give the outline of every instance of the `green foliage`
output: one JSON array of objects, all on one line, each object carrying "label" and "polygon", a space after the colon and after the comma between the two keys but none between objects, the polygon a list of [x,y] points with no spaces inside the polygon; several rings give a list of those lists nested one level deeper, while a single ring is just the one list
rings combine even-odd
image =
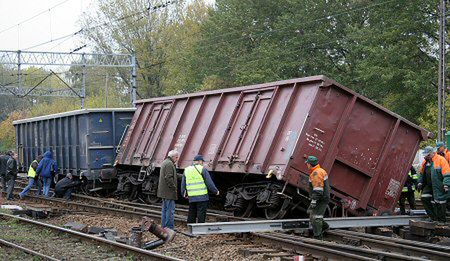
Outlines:
[{"label": "green foliage", "polygon": [[[164,2],[159,0],[99,0],[96,8],[81,18],[81,25],[87,27],[108,22],[108,26],[100,26],[83,31],[83,35],[95,51],[108,53],[115,52],[136,54],[138,62],[138,92],[142,98],[193,92],[293,78],[324,74],[410,120],[432,131],[436,131],[437,108],[435,104],[437,99],[437,32],[438,25],[437,2],[430,0],[382,0],[378,1],[366,0],[244,0],[215,0],[215,7],[207,6],[203,0],[177,1],[164,7],[134,15],[148,6],[155,7]],[[16,102],[0,98],[8,109],[0,116],[0,120],[24,105],[34,105],[27,113],[27,117],[76,108],[80,102],[72,100],[40,99]],[[117,76],[109,75],[108,107],[121,107],[129,105],[129,74],[128,70],[117,70]],[[97,68],[88,68],[87,106],[105,107],[105,70]],[[71,68],[64,78],[75,87],[81,86],[80,68]],[[33,75],[48,73],[40,70],[30,72],[29,84],[33,84]],[[8,72],[6,76],[15,79],[14,72]],[[52,82],[56,87],[61,83]],[[1,68],[3,75],[7,69]]]}]

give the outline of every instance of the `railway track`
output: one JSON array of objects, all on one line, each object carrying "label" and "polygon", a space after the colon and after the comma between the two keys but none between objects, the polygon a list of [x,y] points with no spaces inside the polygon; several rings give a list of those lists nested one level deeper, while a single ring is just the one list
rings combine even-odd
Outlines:
[{"label": "railway track", "polygon": [[[450,260],[450,247],[408,240],[387,237],[358,232],[337,229],[328,232],[324,241],[320,241],[312,239],[289,234],[279,233],[250,233],[252,239],[251,243],[253,247],[258,246],[268,246],[272,248],[272,254],[276,251],[282,252],[287,251],[286,255],[290,257],[296,253],[305,253],[316,258],[325,258],[339,260],[410,260],[414,261],[421,260]],[[74,194],[74,201],[67,201],[60,199],[29,196],[30,200],[37,202],[77,211],[84,211],[102,214],[135,217],[149,216],[155,218],[160,218],[161,209],[159,206],[109,199],[100,198],[83,195]],[[208,215],[208,219],[213,220],[225,221],[248,220],[227,215],[227,213],[213,211]],[[177,214],[175,218],[176,221],[185,225],[187,209],[177,206]]]},{"label": "railway track", "polygon": [[[407,260],[411,261],[428,260],[449,260],[450,249],[443,247],[438,250],[434,249],[441,247],[433,244],[425,244],[426,246],[416,246],[417,242],[402,242],[406,245],[401,245],[399,241],[395,243],[389,240],[377,239],[373,239],[360,235],[357,236],[348,234],[341,231],[332,231],[326,236],[326,240],[322,241],[309,238],[281,233],[252,233],[252,236],[259,242],[267,244],[277,245],[281,248],[287,248],[292,250],[310,253],[315,257],[342,260]],[[348,239],[352,237],[361,241],[360,245],[356,246],[349,243]]]},{"label": "railway track", "polygon": [[[26,196],[31,200],[40,203],[50,203],[62,206],[73,210],[84,211],[92,211],[96,213],[115,214],[114,212],[122,216],[135,217],[149,216],[150,217],[160,219],[161,215],[161,206],[157,205],[144,204],[132,202],[123,201],[115,199],[108,199],[73,193],[72,196],[73,201],[67,201],[62,199],[52,198],[46,198],[30,195]],[[249,219],[232,216],[233,214],[222,211],[212,210],[208,210],[207,215],[207,219],[210,221],[238,221],[249,220]],[[175,212],[175,221],[185,223],[187,219],[188,210],[187,206],[177,205]],[[24,187],[20,187],[16,186],[14,191],[18,192],[22,191]],[[22,185],[24,185],[24,180],[21,180]],[[35,192],[35,188],[30,191]]]},{"label": "railway track", "polygon": [[3,239],[0,239],[0,245],[6,246],[6,247],[18,250],[34,257],[41,258],[44,260],[57,261],[61,260],[52,257],[33,250],[14,243]]},{"label": "railway track", "polygon": [[[124,244],[98,237],[87,234],[64,228],[50,224],[30,219],[3,213],[0,213],[0,218],[12,220],[30,225],[33,225],[41,229],[49,229],[61,234],[68,235],[72,237],[76,237],[80,239],[89,243],[94,242],[97,244],[101,244],[108,248],[114,249],[117,252],[121,253],[126,256],[131,257],[138,257],[142,259],[149,260],[147,259],[156,260],[170,260],[177,261],[182,259],[180,259],[167,256],[151,251],[150,251]],[[51,238],[57,242],[62,239],[55,240],[55,238]],[[34,253],[38,256],[38,251]],[[21,249],[24,251],[26,249]],[[66,246],[62,247],[65,248]]]}]

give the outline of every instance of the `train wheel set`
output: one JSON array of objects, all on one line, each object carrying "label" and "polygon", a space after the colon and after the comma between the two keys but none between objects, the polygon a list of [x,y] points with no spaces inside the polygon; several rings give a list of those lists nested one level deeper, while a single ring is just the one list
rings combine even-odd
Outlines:
[{"label": "train wheel set", "polygon": [[177,165],[179,173],[192,164],[193,157],[201,153],[206,161],[206,167],[213,176],[222,196],[218,199],[226,210],[232,211],[239,217],[262,216],[268,219],[278,219],[296,211],[305,212],[309,202],[308,191],[309,171],[304,163],[307,156],[312,155],[317,157],[321,166],[328,172],[331,186],[331,203],[328,212],[328,216],[365,215],[370,214],[379,215],[392,212],[400,195],[401,189],[420,143],[428,138],[431,133],[355,92],[324,76],[314,76],[276,82],[143,100],[137,101],[135,109],[99,109],[81,110],[22,120],[15,122],[19,161],[24,171],[37,156],[48,150],[52,150],[59,165],[61,175],[72,173],[86,180],[83,191],[90,195],[115,193],[119,198],[133,200],[140,199],[149,203],[161,202],[156,196],[159,168],[170,150],[177,150],[180,155]]}]

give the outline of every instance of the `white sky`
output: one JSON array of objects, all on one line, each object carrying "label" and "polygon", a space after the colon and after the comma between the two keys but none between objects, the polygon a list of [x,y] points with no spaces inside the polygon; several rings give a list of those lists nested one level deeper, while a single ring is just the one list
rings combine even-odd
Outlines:
[{"label": "white sky", "polygon": [[[22,50],[38,44],[52,40],[62,36],[68,35],[78,30],[77,22],[83,11],[86,11],[95,4],[95,0],[0,0],[0,50]],[[53,42],[29,50],[32,51],[56,51],[69,52],[81,45],[77,37],[73,37]],[[21,22],[38,14],[44,11],[45,12],[28,21],[16,26]]]},{"label": "white sky", "polygon": [[[96,6],[96,0],[0,0],[0,50],[25,50],[30,47],[68,35],[72,34],[80,29],[77,25],[80,16],[83,12],[87,12]],[[27,50],[32,51],[54,51],[69,52],[82,45],[79,37],[75,36],[66,38],[33,48]],[[22,22],[36,15],[39,15],[28,21]],[[214,3],[214,0],[205,0],[209,3]]]}]

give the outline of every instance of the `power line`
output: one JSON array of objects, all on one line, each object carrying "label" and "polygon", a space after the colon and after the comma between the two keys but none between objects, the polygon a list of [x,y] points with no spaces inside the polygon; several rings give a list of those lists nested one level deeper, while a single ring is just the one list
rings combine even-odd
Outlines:
[{"label": "power line", "polygon": [[[270,34],[274,32],[281,31],[285,31],[291,28],[284,27],[279,29],[267,30],[266,31],[228,40],[219,41],[215,41],[211,44],[204,45],[200,45],[197,49],[204,50],[228,42],[232,42],[259,35]],[[323,17],[307,21],[302,24],[309,24],[313,22],[317,22],[321,20],[328,19],[348,13],[360,10],[369,9],[367,8],[377,7],[389,3],[398,1],[400,0],[389,0],[382,3],[371,4],[365,6],[352,9],[349,10],[327,15]],[[170,61],[176,60],[179,58],[183,59],[186,57],[180,56],[176,57],[178,58],[169,59],[151,64],[146,67],[152,67],[164,64]],[[230,33],[222,34],[220,36],[211,38],[204,41],[211,41],[225,35],[229,35]],[[313,36],[317,33],[313,32],[308,34],[302,36],[302,37]],[[298,39],[295,33],[294,37],[290,38],[286,44],[293,40]],[[393,26],[385,29],[394,28],[398,27],[398,24]],[[242,51],[237,55],[247,53],[244,51]],[[329,43],[333,43],[333,41]],[[312,44],[314,43],[309,43]]]},{"label": "power line", "polygon": [[[396,2],[405,2],[402,0],[387,0],[387,1],[371,4],[347,10],[347,8],[344,9],[347,11],[343,11],[318,18],[302,22],[302,24],[309,24],[315,22],[317,22],[346,14],[356,11],[367,9],[384,5],[389,3]],[[276,29],[269,29],[258,33],[254,33],[236,38],[230,40],[232,41],[239,40],[256,36],[267,34],[271,34],[277,32],[283,31],[290,30],[287,26]],[[232,35],[234,33],[243,33],[236,30],[231,32],[219,35],[215,37],[208,39],[200,40],[200,42],[205,41],[215,41],[214,45],[221,44],[219,43],[227,42],[227,40],[223,41],[217,42],[215,40],[224,36]]]},{"label": "power line", "polygon": [[[123,16],[111,21],[102,23],[88,27],[82,28],[79,30],[75,32],[47,41],[39,43],[30,47],[28,47],[22,50],[27,50],[31,49],[54,42],[71,37],[72,37],[82,32],[88,31],[101,27],[107,26],[112,24],[135,16],[144,14],[148,12],[155,12],[159,10],[177,2],[179,1],[168,1],[166,2],[152,7],[148,7],[143,10],[142,10]],[[144,17],[140,17],[138,20],[142,19]]]},{"label": "power line", "polygon": [[71,0],[64,0],[51,7],[44,10],[22,21],[16,24],[10,26],[0,31],[0,35],[1,34],[15,27],[18,27],[23,24],[34,19],[35,18],[43,14],[48,12],[53,9]]}]

